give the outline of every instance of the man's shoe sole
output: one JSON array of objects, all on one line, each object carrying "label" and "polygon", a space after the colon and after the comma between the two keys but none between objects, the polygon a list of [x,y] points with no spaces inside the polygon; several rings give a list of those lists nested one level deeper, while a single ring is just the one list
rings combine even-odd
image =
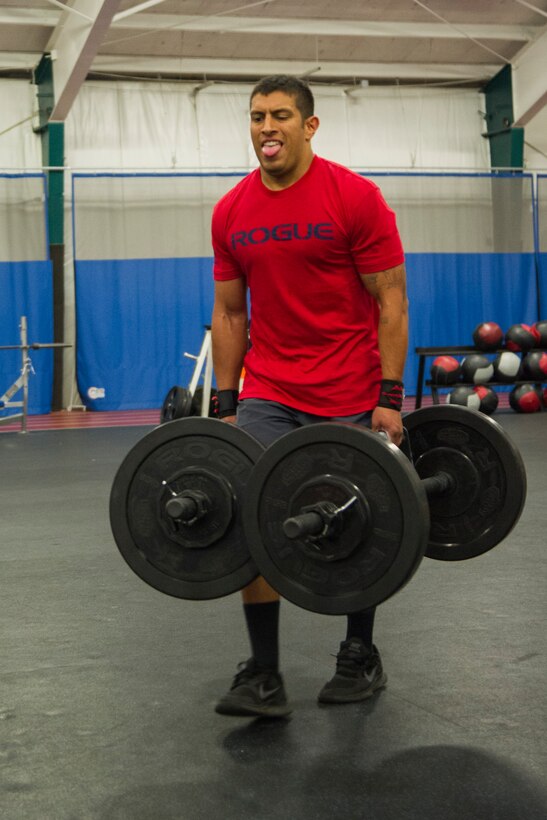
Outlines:
[{"label": "man's shoe sole", "polygon": [[322,695],[321,692],[318,698],[318,703],[339,704],[358,702],[368,699],[377,691],[385,686],[387,682],[387,676],[384,672],[381,677],[368,689],[357,692],[353,692],[345,694],[340,693],[338,694],[335,693]]}]

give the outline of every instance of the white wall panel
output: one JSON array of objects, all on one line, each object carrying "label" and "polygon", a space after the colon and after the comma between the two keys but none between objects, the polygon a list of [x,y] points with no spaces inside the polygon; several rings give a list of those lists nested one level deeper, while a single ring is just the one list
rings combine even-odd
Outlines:
[{"label": "white wall panel", "polygon": [[1,79],[0,84],[0,169],[24,169],[35,170],[40,168],[42,164],[40,136],[34,133],[32,129],[33,121],[33,114],[37,109],[37,103],[35,97],[35,87],[25,80]]}]

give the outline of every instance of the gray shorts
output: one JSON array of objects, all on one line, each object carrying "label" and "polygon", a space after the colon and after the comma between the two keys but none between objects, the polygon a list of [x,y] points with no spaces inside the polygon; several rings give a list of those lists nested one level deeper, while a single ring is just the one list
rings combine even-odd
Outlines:
[{"label": "gray shorts", "polygon": [[336,417],[319,416],[294,409],[280,403],[261,399],[246,399],[239,403],[237,411],[237,425],[254,437],[264,445],[268,446],[285,434],[303,426],[324,422],[342,422],[359,424],[370,428],[372,411],[348,416]]}]

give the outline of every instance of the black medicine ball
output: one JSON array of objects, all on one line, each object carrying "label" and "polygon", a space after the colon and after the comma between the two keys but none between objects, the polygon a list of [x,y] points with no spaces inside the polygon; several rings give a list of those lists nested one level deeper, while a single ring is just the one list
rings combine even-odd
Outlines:
[{"label": "black medicine ball", "polygon": [[447,394],[446,401],[449,404],[453,404],[461,406],[468,407],[472,409],[479,410],[480,400],[474,391],[473,387],[465,385],[458,385]]},{"label": "black medicine ball", "polygon": [[547,320],[537,322],[533,325],[533,329],[539,337],[539,342],[537,346],[546,350],[547,350]]},{"label": "black medicine ball", "polygon": [[446,403],[455,404],[479,411],[489,415],[495,411],[498,405],[498,397],[496,393],[493,389],[483,385],[479,385],[472,387],[464,385],[459,385],[450,392],[447,397]]},{"label": "black medicine ball", "polygon": [[461,372],[463,381],[477,384],[481,384],[490,380],[494,374],[494,370],[492,362],[485,356],[478,354],[472,354],[465,357],[461,364]]},{"label": "black medicine ball", "polygon": [[499,382],[510,383],[519,380],[519,376],[521,371],[521,360],[517,353],[509,351],[504,351],[496,356],[493,361],[494,373],[494,380]]},{"label": "black medicine ball", "polygon": [[473,388],[480,401],[479,410],[487,415],[490,415],[497,409],[499,401],[497,393],[491,388],[483,385],[479,385]]},{"label": "black medicine ball", "polygon": [[532,384],[522,384],[515,387],[511,392],[509,396],[510,407],[517,412],[526,413],[539,412],[542,408],[542,392]]},{"label": "black medicine ball", "polygon": [[547,378],[547,352],[539,350],[527,353],[523,361],[523,369],[526,377],[538,381],[545,381]]},{"label": "black medicine ball", "polygon": [[513,324],[507,331],[505,335],[505,343],[508,350],[515,351],[526,352],[531,349],[538,346],[539,340],[539,334],[531,326],[524,324]]}]

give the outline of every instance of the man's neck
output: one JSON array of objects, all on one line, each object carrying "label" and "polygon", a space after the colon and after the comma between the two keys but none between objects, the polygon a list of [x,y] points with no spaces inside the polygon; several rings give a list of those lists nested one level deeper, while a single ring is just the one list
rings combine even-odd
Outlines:
[{"label": "man's neck", "polygon": [[308,171],[314,159],[314,154],[310,153],[309,157],[296,169],[287,175],[276,176],[268,174],[260,165],[260,171],[262,183],[270,190],[275,191],[283,190],[290,187],[300,180]]}]

